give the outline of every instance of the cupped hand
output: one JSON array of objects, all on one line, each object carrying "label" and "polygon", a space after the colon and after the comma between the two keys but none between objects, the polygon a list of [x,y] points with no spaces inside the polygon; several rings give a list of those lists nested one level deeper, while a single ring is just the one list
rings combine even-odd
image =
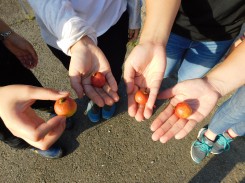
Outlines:
[{"label": "cupped hand", "polygon": [[12,33],[8,38],[4,40],[4,45],[19,59],[23,66],[27,68],[27,69],[31,69],[37,66],[38,62],[38,57],[35,50],[31,44],[30,42],[29,42],[24,38],[14,32],[12,32]]},{"label": "cupped hand", "polygon": [[[171,98],[169,103],[165,109],[158,115],[151,125],[151,130],[153,131],[152,138],[154,141],[158,141],[165,143],[172,138],[180,139],[184,137],[195,127],[197,123],[202,121],[212,110],[215,106],[220,96],[218,92],[208,83],[202,79],[196,79],[184,81],[175,85],[175,86],[160,93],[159,92],[158,99],[167,99]],[[185,119],[178,118],[174,113],[174,109],[177,104],[183,101],[187,102],[191,106],[192,110],[192,115]]]},{"label": "cupped hand", "polygon": [[0,116],[8,129],[17,137],[21,138],[31,145],[37,148],[44,150],[48,149],[59,138],[63,132],[65,128],[65,124],[66,118],[62,116],[57,116],[51,119],[46,122],[40,117],[39,117],[31,107],[35,100],[56,100],[60,98],[68,96],[70,94],[67,92],[60,92],[50,89],[43,88],[30,86],[26,85],[10,85],[8,86],[0,87],[0,101],[1,99],[0,108]]},{"label": "cupped hand", "polygon": [[[105,56],[101,50],[94,43],[89,37],[85,36],[79,41],[71,47],[71,60],[69,70],[69,74],[72,88],[74,89],[80,99],[85,94],[93,101],[99,106],[102,107],[106,104],[111,105],[119,100],[119,97],[117,93],[118,87],[115,79],[111,71],[110,66]],[[96,88],[91,85],[91,75],[98,71],[101,72],[105,75],[107,83],[101,88]]]},{"label": "cupped hand", "polygon": [[[153,112],[153,107],[155,103],[156,98],[163,79],[166,63],[166,58],[165,49],[162,45],[147,43],[143,43],[138,45],[132,50],[127,59],[125,63],[124,70],[124,80],[127,88],[128,100],[128,112],[131,117],[135,117],[136,121],[141,121],[146,118],[150,118]],[[149,97],[147,103],[143,106],[136,103],[134,99],[134,95],[139,89],[143,89],[149,91]]]}]

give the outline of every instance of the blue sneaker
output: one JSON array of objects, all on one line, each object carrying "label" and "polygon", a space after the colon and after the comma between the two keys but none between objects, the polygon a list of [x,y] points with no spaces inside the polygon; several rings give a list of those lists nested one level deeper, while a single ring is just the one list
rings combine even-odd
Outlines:
[{"label": "blue sneaker", "polygon": [[111,118],[114,114],[116,109],[116,104],[115,103],[111,106],[105,105],[102,109],[102,118],[107,120]]},{"label": "blue sneaker", "polygon": [[48,150],[41,150],[34,147],[30,148],[31,151],[42,156],[46,158],[53,159],[61,158],[63,155],[63,151],[61,147],[55,146],[50,147]]},{"label": "blue sneaker", "polygon": [[89,102],[87,107],[86,112],[90,121],[95,123],[100,121],[101,117],[100,114],[101,112],[101,108],[95,104],[91,99],[90,102]]},{"label": "blue sneaker", "polygon": [[212,154],[219,154],[225,151],[228,151],[230,148],[230,144],[233,140],[229,135],[227,132],[222,133],[224,134],[219,134],[216,139],[218,139],[215,142],[211,151]]},{"label": "blue sneaker", "polygon": [[192,143],[191,150],[191,156],[192,160],[196,163],[200,163],[205,157],[209,155],[213,146],[213,142],[204,136],[204,134],[207,130],[207,128],[203,128],[199,131],[198,135],[197,140]]}]

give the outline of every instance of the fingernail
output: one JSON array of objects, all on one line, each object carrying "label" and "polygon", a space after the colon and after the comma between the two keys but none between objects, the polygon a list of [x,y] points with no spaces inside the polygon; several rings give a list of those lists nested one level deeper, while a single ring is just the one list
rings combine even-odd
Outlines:
[{"label": "fingernail", "polygon": [[166,137],[162,137],[161,139],[160,137],[160,142],[162,143],[166,143],[167,142],[167,138]]},{"label": "fingernail", "polygon": [[70,93],[67,91],[58,91],[58,93],[62,95],[65,94]]}]

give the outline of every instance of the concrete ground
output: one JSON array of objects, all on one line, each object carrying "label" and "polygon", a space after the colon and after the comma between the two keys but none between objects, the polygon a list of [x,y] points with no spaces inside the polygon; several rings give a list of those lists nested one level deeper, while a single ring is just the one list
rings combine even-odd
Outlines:
[{"label": "concrete ground", "polygon": [[[75,127],[72,131],[65,131],[59,142],[67,151],[66,156],[60,159],[54,160],[45,159],[28,151],[13,149],[1,142],[0,159],[0,182],[5,183],[117,183],[177,183],[182,182],[219,183],[217,182],[232,183],[245,182],[245,138],[239,138],[231,144],[231,150],[220,155],[211,155],[198,165],[193,162],[190,156],[190,149],[192,141],[195,139],[199,129],[203,126],[208,123],[213,113],[209,116],[200,124],[185,138],[181,140],[172,140],[164,145],[158,142],[154,142],[150,139],[152,134],[149,128],[152,121],[165,105],[160,106],[165,101],[158,102],[159,107],[152,118],[141,123],[137,122],[127,114],[127,99],[123,82],[121,82],[119,93],[121,97],[115,117],[109,120],[96,124],[92,124],[84,114],[86,106],[87,99],[77,100],[78,106],[78,110],[74,117]],[[33,71],[45,87],[50,87],[61,90],[66,90],[71,91],[73,97],[76,98],[74,91],[70,88],[68,76],[67,72],[54,56],[50,52],[40,36],[40,32],[35,20],[31,16],[27,16],[17,1],[11,0],[0,0],[0,17],[8,23],[13,29],[31,42],[34,46],[39,56],[39,64]],[[48,120],[47,115],[39,112],[41,116]],[[225,100],[223,98],[219,105]]]}]

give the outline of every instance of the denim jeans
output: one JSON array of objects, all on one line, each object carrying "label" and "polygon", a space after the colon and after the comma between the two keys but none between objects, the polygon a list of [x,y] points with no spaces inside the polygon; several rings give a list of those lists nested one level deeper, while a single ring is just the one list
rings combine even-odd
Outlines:
[{"label": "denim jeans", "polygon": [[213,117],[210,123],[208,128],[214,133],[218,135],[218,134],[222,134],[222,133],[230,128],[239,136],[244,136],[245,134],[245,86],[241,86],[233,95],[233,96],[221,105]]},{"label": "denim jeans", "polygon": [[223,41],[195,41],[179,36],[175,34],[171,33],[168,41],[166,49],[167,59],[167,64],[165,72],[164,79],[172,75],[174,71],[178,70],[178,82],[183,81],[188,79],[201,78],[220,61],[227,51],[235,39]]}]

